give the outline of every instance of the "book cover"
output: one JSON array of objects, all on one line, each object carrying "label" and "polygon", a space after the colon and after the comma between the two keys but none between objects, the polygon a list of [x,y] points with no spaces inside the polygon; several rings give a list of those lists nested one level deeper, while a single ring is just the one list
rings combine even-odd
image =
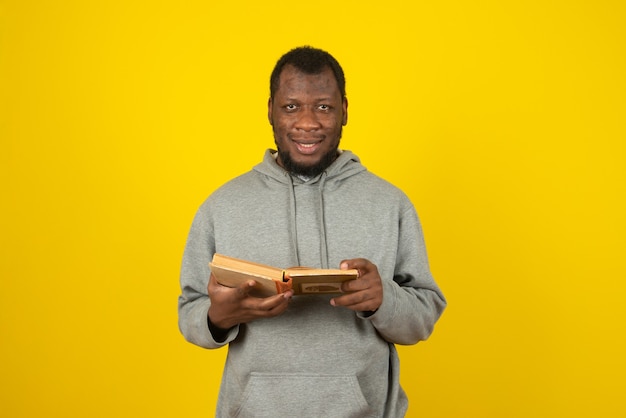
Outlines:
[{"label": "book cover", "polygon": [[341,285],[344,281],[358,279],[358,270],[322,269],[303,267],[279,268],[235,258],[216,253],[209,265],[218,282],[224,286],[235,287],[248,280],[254,280],[256,284],[250,294],[256,296],[267,297],[292,289],[295,295],[336,294],[341,292]]}]

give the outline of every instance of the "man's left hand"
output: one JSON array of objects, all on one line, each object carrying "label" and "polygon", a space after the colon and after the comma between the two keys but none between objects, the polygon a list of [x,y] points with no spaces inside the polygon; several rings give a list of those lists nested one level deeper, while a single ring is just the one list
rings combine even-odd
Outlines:
[{"label": "man's left hand", "polygon": [[331,305],[336,306],[342,306],[355,311],[376,311],[382,303],[383,297],[383,290],[381,278],[376,265],[366,259],[357,259],[345,260],[340,263],[341,270],[352,269],[357,269],[359,272],[359,276],[356,280],[352,280],[342,283],[342,289],[343,295],[331,299]]}]

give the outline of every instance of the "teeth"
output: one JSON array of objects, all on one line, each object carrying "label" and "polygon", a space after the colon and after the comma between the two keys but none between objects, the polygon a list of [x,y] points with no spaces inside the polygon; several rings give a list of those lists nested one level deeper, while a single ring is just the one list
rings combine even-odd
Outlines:
[{"label": "teeth", "polygon": [[306,148],[311,148],[316,144],[299,144],[301,147]]}]

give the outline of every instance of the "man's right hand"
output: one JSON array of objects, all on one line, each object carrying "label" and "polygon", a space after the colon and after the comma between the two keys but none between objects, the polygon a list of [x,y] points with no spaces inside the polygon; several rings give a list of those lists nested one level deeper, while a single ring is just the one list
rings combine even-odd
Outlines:
[{"label": "man's right hand", "polygon": [[227,330],[238,324],[250,322],[256,319],[274,317],[280,315],[287,309],[289,301],[294,293],[290,290],[284,293],[264,298],[250,296],[249,293],[255,284],[253,280],[248,281],[235,288],[226,287],[218,283],[213,274],[211,274],[207,290],[211,300],[211,304],[208,313],[209,321],[217,327],[223,330]]}]

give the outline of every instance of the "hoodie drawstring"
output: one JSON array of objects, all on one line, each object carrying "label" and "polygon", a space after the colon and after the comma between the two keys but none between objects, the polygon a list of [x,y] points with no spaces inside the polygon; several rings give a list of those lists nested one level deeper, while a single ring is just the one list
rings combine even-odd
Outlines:
[{"label": "hoodie drawstring", "polygon": [[319,184],[319,197],[318,201],[319,203],[320,225],[320,256],[321,260],[322,268],[329,268],[328,251],[327,245],[326,230],[325,220],[324,197],[324,187],[327,177],[327,173],[328,172],[324,171],[321,177]]},{"label": "hoodie drawstring", "polygon": [[289,200],[291,216],[290,217],[290,223],[292,243],[294,255],[296,260],[296,266],[300,266],[300,260],[298,248],[297,232],[296,215],[296,200],[293,180],[291,176],[286,171],[285,173],[288,179],[289,185]]},{"label": "hoodie drawstring", "polygon": [[[320,258],[321,268],[329,268],[328,250],[327,243],[325,218],[324,199],[324,187],[328,174],[323,172],[320,179],[318,189],[318,210],[320,222]],[[301,265],[298,247],[298,242],[296,216],[296,206],[295,187],[291,175],[287,174],[289,185],[289,203],[291,215],[290,218],[290,226],[293,251],[296,261],[296,265]]]}]

